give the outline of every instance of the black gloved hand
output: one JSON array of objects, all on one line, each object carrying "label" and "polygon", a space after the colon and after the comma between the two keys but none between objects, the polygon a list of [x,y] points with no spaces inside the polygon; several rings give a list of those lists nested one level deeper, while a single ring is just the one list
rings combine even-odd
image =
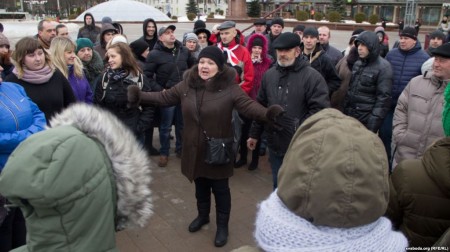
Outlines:
[{"label": "black gloved hand", "polygon": [[284,115],[286,111],[280,105],[276,104],[269,106],[266,113],[266,117],[269,125],[277,130],[281,130],[282,129],[282,125],[278,122],[280,122],[280,118]]},{"label": "black gloved hand", "polygon": [[236,70],[236,71],[238,75],[238,76],[242,76],[241,75],[243,72],[242,68],[240,66],[236,65],[232,67]]},{"label": "black gloved hand", "polygon": [[127,106],[130,108],[134,108],[139,106],[140,100],[140,92],[141,92],[140,88],[136,85],[129,85],[127,88],[128,92],[127,93],[128,102]]}]

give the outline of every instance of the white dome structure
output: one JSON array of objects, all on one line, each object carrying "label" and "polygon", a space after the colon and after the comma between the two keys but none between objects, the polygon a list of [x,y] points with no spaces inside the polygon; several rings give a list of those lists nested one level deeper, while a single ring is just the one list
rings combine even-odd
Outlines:
[{"label": "white dome structure", "polygon": [[111,18],[113,22],[134,21],[141,22],[148,18],[151,18],[158,22],[159,21],[173,21],[169,17],[159,10],[149,5],[139,2],[131,0],[111,0],[94,6],[90,8],[81,14],[76,18],[76,21],[84,22],[84,15],[87,13],[91,13],[94,17],[96,23],[100,23],[103,17],[107,16]]}]

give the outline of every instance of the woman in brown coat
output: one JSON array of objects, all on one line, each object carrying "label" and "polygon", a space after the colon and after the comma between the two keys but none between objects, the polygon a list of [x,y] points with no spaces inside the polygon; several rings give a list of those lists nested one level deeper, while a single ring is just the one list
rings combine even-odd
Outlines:
[{"label": "woman in brown coat", "polygon": [[232,110],[236,109],[239,113],[256,120],[265,121],[270,117],[272,122],[283,111],[280,106],[265,108],[250,98],[234,81],[236,74],[235,70],[225,65],[225,60],[220,49],[213,46],[208,46],[202,50],[199,56],[199,64],[193,67],[184,74],[184,80],[172,88],[161,92],[142,92],[138,89],[129,87],[128,100],[135,105],[140,100],[141,104],[149,103],[161,106],[169,106],[181,103],[184,124],[183,137],[183,149],[181,161],[182,173],[191,181],[195,181],[198,216],[189,226],[189,232],[199,231],[203,225],[209,223],[209,216],[211,200],[211,190],[214,195],[216,204],[216,216],[217,230],[215,240],[215,246],[220,247],[226,245],[228,234],[228,223],[231,207],[231,197],[228,180],[233,174],[233,160],[224,165],[210,165],[205,162],[205,153],[206,141],[204,130],[209,138],[226,138],[233,137],[232,122]]}]

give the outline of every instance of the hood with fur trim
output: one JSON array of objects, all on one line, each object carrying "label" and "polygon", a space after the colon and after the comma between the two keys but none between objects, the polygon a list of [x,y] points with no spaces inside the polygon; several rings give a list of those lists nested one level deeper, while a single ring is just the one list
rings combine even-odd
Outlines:
[{"label": "hood with fur trim", "polygon": [[[5,196],[11,199],[22,199],[13,203],[19,204],[25,200],[30,202],[23,207],[32,206],[35,212],[46,211],[41,209],[66,209],[59,214],[70,220],[70,212],[66,208],[70,205],[70,211],[78,213],[83,212],[84,221],[92,219],[92,214],[103,215],[103,212],[91,204],[92,197],[98,198],[99,194],[94,192],[106,181],[112,185],[112,196],[101,190],[105,197],[94,201],[97,207],[109,205],[115,208],[115,216],[111,216],[115,223],[115,229],[120,230],[128,228],[145,226],[152,214],[153,205],[150,188],[151,176],[150,172],[151,164],[146,153],[138,143],[132,132],[117,119],[113,114],[100,108],[82,103],[77,103],[69,107],[53,117],[50,121],[51,128],[34,135],[25,140],[14,152],[0,177],[0,189]],[[57,224],[51,221],[50,214],[35,216],[39,220],[26,225],[34,229],[30,231],[36,236],[36,226],[45,224],[46,229],[58,230],[64,225],[73,225],[71,221]],[[106,215],[98,219],[99,222],[108,221]],[[83,203],[90,205],[90,209],[84,209]],[[14,180],[21,173],[21,181]],[[79,220],[77,226],[85,222]]]},{"label": "hood with fur trim", "polygon": [[105,110],[82,103],[78,103],[71,106],[50,120],[50,124],[52,128],[68,125],[73,126],[88,136],[100,142],[103,146],[111,162],[111,166],[115,178],[117,198],[117,218],[116,229],[121,230],[128,227],[144,227],[152,213],[152,203],[151,192],[149,188],[151,180],[150,172],[151,164],[146,153],[138,143],[132,132],[125,127],[115,116]]},{"label": "hood with fur trim", "polygon": [[252,49],[254,40],[257,38],[261,39],[263,42],[262,51],[261,56],[263,60],[268,57],[268,42],[266,37],[262,34],[254,33],[256,34],[252,34],[249,38],[246,47],[250,54],[252,53]]}]

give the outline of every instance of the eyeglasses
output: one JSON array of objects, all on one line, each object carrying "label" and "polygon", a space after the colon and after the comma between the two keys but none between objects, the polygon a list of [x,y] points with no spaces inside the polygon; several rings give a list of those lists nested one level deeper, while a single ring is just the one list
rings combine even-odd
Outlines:
[{"label": "eyeglasses", "polygon": [[206,36],[198,36],[198,39],[206,39],[208,37]]}]

